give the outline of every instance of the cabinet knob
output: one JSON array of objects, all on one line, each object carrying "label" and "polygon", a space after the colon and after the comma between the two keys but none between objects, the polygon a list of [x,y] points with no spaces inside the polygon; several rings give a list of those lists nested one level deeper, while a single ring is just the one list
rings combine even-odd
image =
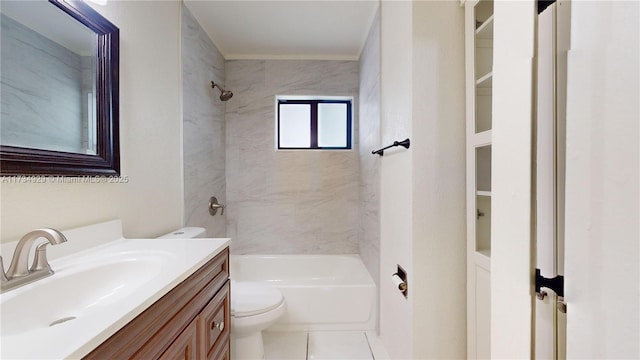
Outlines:
[{"label": "cabinet knob", "polygon": [[225,326],[224,322],[220,322],[216,323],[215,321],[211,323],[211,330],[213,330],[215,328],[222,332],[224,330]]}]

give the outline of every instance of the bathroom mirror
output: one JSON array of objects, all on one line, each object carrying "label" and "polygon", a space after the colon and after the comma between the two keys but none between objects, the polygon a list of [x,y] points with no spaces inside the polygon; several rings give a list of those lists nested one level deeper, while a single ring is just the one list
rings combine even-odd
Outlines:
[{"label": "bathroom mirror", "polygon": [[0,176],[29,175],[63,175],[72,176],[95,175],[120,175],[119,146],[119,91],[118,87],[119,69],[119,29],[82,1],[60,0],[13,1],[1,0],[0,5],[1,45],[0,58],[0,92],[1,106],[0,129]]}]

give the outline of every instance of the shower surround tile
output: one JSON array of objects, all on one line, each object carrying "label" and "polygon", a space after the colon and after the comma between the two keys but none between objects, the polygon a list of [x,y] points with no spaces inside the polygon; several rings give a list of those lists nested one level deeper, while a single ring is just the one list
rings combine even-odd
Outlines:
[{"label": "shower surround tile", "polygon": [[[59,151],[82,153],[86,151],[87,134],[84,130],[88,121],[86,94],[93,92],[92,86],[92,78],[91,63],[91,57],[82,56],[42,35],[8,16],[0,14],[1,35],[0,43],[2,55],[2,61],[0,65],[1,119],[0,142],[4,145],[38,148]],[[27,61],[30,66],[23,66]]]},{"label": "shower surround tile", "polygon": [[359,252],[364,263],[375,282],[379,285],[380,233],[379,209],[380,199],[379,192],[380,186],[379,177],[380,157],[371,155],[371,150],[379,148],[380,144],[380,19],[378,11],[370,30],[360,58],[360,107],[359,152],[360,156],[359,163],[360,167],[359,190],[360,203],[359,226]]},{"label": "shower surround tile", "polygon": [[[359,199],[358,110],[359,64],[353,61],[234,60],[226,62],[226,85],[236,93],[235,97],[226,104],[226,136],[227,236],[234,238],[230,249],[237,254],[358,254]],[[277,95],[353,96],[354,100],[354,149],[347,151],[275,151],[275,99]]]},{"label": "shower surround tile", "polygon": [[225,60],[221,54],[185,6],[183,4],[182,39],[183,84],[183,140],[184,186],[184,225],[204,227],[209,237],[226,237],[226,215],[210,216],[208,212],[208,201],[211,196],[216,196],[220,203],[226,203],[225,152],[225,103],[219,100],[218,90],[211,88],[210,82],[214,81],[225,84]]}]

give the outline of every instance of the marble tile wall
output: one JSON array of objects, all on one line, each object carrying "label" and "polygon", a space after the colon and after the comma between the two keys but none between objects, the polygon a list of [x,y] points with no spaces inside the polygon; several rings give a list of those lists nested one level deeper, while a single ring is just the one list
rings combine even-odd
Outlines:
[{"label": "marble tile wall", "polygon": [[1,119],[0,144],[73,152],[82,152],[82,107],[81,82],[82,72],[80,55],[75,53],[4,15],[1,15],[1,67],[0,71]]},{"label": "marble tile wall", "polygon": [[[231,251],[237,254],[358,254],[359,201],[358,112],[359,63],[355,61],[269,60],[232,60],[226,62],[226,85],[236,94],[226,105],[226,137],[227,235],[232,238]],[[354,149],[349,151],[275,151],[275,95],[326,95],[354,97]]]},{"label": "marble tile wall", "polygon": [[97,142],[96,116],[95,115],[97,110],[95,106],[89,106],[89,96],[90,94],[92,99],[96,99],[96,70],[97,66],[96,62],[97,58],[94,56],[81,56],[81,70],[82,68],[81,93],[84,100],[82,103],[82,117],[87,121],[82,121],[82,134],[81,147],[83,153],[96,154]]},{"label": "marble tile wall", "polygon": [[359,252],[374,281],[378,284],[379,279],[380,245],[379,207],[380,199],[380,188],[379,175],[380,157],[371,155],[371,150],[379,148],[380,144],[380,18],[379,11],[373,21],[360,58],[360,85],[359,158],[360,175],[359,180],[360,212],[359,221],[358,242]]},{"label": "marble tile wall", "polygon": [[212,216],[208,213],[208,201],[211,196],[216,196],[220,203],[226,203],[225,161],[225,102],[219,101],[219,90],[211,88],[211,80],[225,84],[225,59],[186,7],[182,6],[182,56],[183,78],[183,153],[184,175],[184,222],[186,226],[206,227],[208,237],[223,237],[227,235],[225,218],[227,214]]}]

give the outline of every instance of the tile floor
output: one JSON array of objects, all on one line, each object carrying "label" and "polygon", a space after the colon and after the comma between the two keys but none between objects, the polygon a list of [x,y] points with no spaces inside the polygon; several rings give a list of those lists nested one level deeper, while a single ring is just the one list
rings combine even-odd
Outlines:
[{"label": "tile floor", "polygon": [[325,332],[267,332],[263,333],[266,360],[342,360],[377,360],[388,359],[386,352],[375,332],[335,331]]}]

